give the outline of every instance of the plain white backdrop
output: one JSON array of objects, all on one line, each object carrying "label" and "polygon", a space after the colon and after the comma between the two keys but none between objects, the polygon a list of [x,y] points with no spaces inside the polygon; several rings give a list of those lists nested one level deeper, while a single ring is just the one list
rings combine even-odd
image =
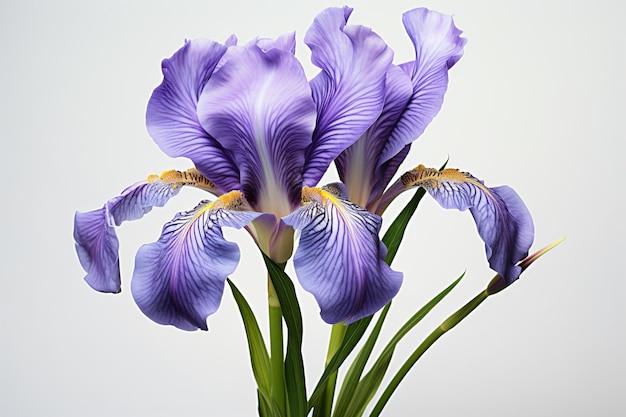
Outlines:
[{"label": "plain white backdrop", "polygon": [[[188,189],[165,207],[119,229],[123,293],[113,296],[91,291],[75,255],[72,234],[74,212],[94,209],[135,181],[168,169],[190,167],[186,160],[170,160],[155,146],[144,127],[145,106],[153,88],[161,82],[160,61],[181,46],[185,38],[206,37],[221,41],[234,32],[243,43],[258,35],[269,37],[296,30],[298,53],[310,77],[316,73],[302,39],[314,16],[325,7],[342,2],[249,1],[1,1],[0,6],[0,117],[4,200],[1,209],[0,350],[0,415],[14,416],[253,416],[256,404],[243,327],[228,288],[220,309],[209,321],[210,332],[186,332],[154,324],[139,312],[128,289],[137,247],[157,239],[163,224],[179,211],[190,209],[205,195]],[[373,27],[396,52],[395,63],[412,60],[413,48],[401,25],[401,12],[421,5],[453,15],[468,41],[463,59],[452,70],[444,108],[413,147],[402,171],[421,163],[437,167],[450,155],[450,166],[470,171],[490,185],[509,184],[519,192],[535,217],[536,249],[566,235],[568,240],[526,272],[512,287],[487,301],[463,323],[436,343],[413,369],[386,410],[385,416],[613,416],[625,413],[626,359],[626,309],[623,272],[624,236],[622,157],[626,135],[626,43],[622,32],[624,7],[621,1],[354,1],[351,22]],[[405,281],[388,320],[387,338],[411,313],[465,270],[466,279],[398,349],[394,370],[432,328],[486,285],[492,276],[470,214],[442,210],[433,200],[424,199],[393,267],[405,272]],[[266,331],[264,273],[260,256],[245,232],[227,232],[227,237],[240,243],[244,258],[232,278],[250,301]],[[300,291],[305,327],[305,358],[310,388],[322,370],[329,328],[321,322],[312,296]],[[389,212],[397,212],[408,195]]]}]

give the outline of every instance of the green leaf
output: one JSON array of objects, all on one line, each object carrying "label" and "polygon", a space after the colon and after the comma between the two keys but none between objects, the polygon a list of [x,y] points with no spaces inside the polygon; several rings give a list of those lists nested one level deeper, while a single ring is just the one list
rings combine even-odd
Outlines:
[{"label": "green leaf", "polygon": [[293,284],[289,276],[267,256],[263,254],[267,269],[281,306],[283,316],[288,329],[287,344],[287,351],[285,361],[285,374],[287,397],[289,408],[289,415],[293,417],[304,417],[307,413],[306,391],[303,360],[301,351],[303,328],[301,312]]},{"label": "green leaf", "polygon": [[271,403],[270,396],[270,360],[263,337],[258,325],[256,318],[247,301],[232,281],[227,280],[239,309],[245,329],[250,355],[250,359],[254,377],[258,387],[259,393],[267,403]]},{"label": "green leaf", "polygon": [[316,386],[309,400],[308,410],[318,406],[323,399],[327,380],[339,368],[354,349],[363,336],[372,319],[372,316],[368,316],[348,325],[342,344],[326,367]]},{"label": "green leaf", "polygon": [[[372,411],[370,417],[379,416],[391,396],[412,367],[428,348],[437,340],[451,328],[459,322],[462,318],[454,323],[450,328],[445,325],[452,319],[455,320],[458,316],[460,311],[464,313],[463,318],[465,317],[479,305],[489,296],[486,290],[475,297],[457,312],[447,319],[428,336],[416,349],[403,364],[394,376],[377,402]],[[385,355],[387,351],[392,352],[398,342],[410,329],[405,329],[405,325],[392,340],[381,355],[381,357]],[[464,276],[464,274],[453,283],[428,304],[439,298],[439,301],[448,294]]]},{"label": "green leaf", "polygon": [[360,416],[377,391],[385,375],[392,358],[396,346],[410,330],[411,330],[460,282],[464,275],[463,274],[415,313],[398,331],[387,344],[370,370],[357,384],[352,383],[356,386],[348,397],[350,405],[344,405],[341,413],[337,413],[336,416]]},{"label": "green leaf", "polygon": [[353,397],[366,364],[370,356],[383,325],[387,314],[391,305],[391,301],[383,309],[370,335],[351,365],[345,377],[339,394],[337,399],[337,403],[333,415],[336,416],[345,416],[348,407]]},{"label": "green leaf", "polygon": [[425,190],[419,187],[411,199],[394,220],[382,239],[388,250],[385,260],[386,263],[390,265],[396,255],[408,224],[414,213],[419,203],[425,194]]}]

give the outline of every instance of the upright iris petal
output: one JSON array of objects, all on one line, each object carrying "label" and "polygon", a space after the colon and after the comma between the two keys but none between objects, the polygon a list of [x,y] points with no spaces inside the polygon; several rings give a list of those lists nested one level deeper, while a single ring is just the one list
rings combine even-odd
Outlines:
[{"label": "upright iris petal", "polygon": [[208,82],[198,104],[198,112],[202,125],[226,149],[232,153],[240,174],[242,189],[248,201],[256,210],[274,214],[279,218],[287,214],[299,205],[304,159],[304,149],[310,144],[315,120],[315,109],[311,96],[311,92],[303,70],[296,58],[289,52],[275,48],[264,51],[255,45],[251,45],[229,59]]},{"label": "upright iris petal", "polygon": [[348,187],[350,198],[371,210],[376,211],[375,203],[408,153],[410,144],[422,134],[424,130],[441,108],[448,81],[448,70],[461,58],[466,40],[460,37],[461,31],[455,27],[451,17],[425,9],[415,9],[404,13],[403,20],[406,30],[414,45],[415,51],[415,60],[389,69],[386,76],[387,82],[385,88],[385,106],[380,117],[361,137],[354,145],[345,151],[336,161],[339,174]]},{"label": "upright iris petal", "polygon": [[435,200],[444,208],[455,208],[462,211],[469,209],[476,223],[479,234],[485,243],[486,254],[491,268],[500,274],[508,285],[519,277],[522,269],[516,264],[527,256],[534,237],[534,228],[531,215],[523,202],[514,190],[506,186],[488,188],[482,182],[469,174],[453,169],[447,169],[440,171],[422,165],[402,175],[401,182],[405,187],[424,187]]},{"label": "upright iris petal", "polygon": [[296,274],[303,288],[314,295],[320,307],[322,319],[328,323],[352,322],[376,312],[392,299],[399,290],[402,280],[402,274],[394,271],[383,261],[388,251],[378,237],[382,222],[380,217],[367,211],[345,199],[345,190],[340,184],[330,186],[323,189],[304,187],[303,192],[303,207],[284,218],[284,222],[301,231],[300,242],[293,260]]},{"label": "upright iris petal", "polygon": [[387,72],[386,79],[384,105],[381,115],[355,143],[339,155],[335,162],[341,179],[347,186],[350,200],[366,208],[372,198],[383,191],[384,187],[388,184],[390,178],[381,171],[379,160],[387,141],[410,100],[412,92],[411,79],[398,66],[391,66]]},{"label": "upright iris petal", "polygon": [[223,190],[227,191],[239,188],[238,171],[229,153],[203,129],[198,119],[197,106],[199,96],[227,49],[224,45],[208,40],[188,40],[171,58],[162,61],[163,81],[154,91],[148,103],[146,115],[146,123],[148,131],[159,147],[170,157],[186,157],[191,159],[200,172],[215,183]]},{"label": "upright iris petal", "polygon": [[421,8],[409,11],[403,14],[403,22],[406,30],[414,45],[416,57],[415,61],[411,61],[401,65],[402,69],[410,76],[413,87],[413,95],[390,137],[380,159],[380,163],[387,161],[396,155],[400,150],[420,136],[441,108],[448,83],[448,71],[462,56],[466,39],[460,37],[462,31],[455,27],[452,17],[425,9]]},{"label": "upright iris petal", "polygon": [[164,226],[162,234],[157,242],[142,246],[137,254],[131,289],[137,305],[146,315],[157,323],[173,325],[184,330],[207,329],[206,318],[219,308],[226,278],[235,270],[240,258],[240,252],[236,244],[225,240],[221,228],[225,226],[237,228],[241,228],[257,217],[260,213],[235,211],[243,202],[241,192],[234,191],[213,202],[203,202],[191,211],[179,214]]},{"label": "upright iris petal", "polygon": [[305,43],[312,49],[312,62],[323,70],[310,82],[318,113],[316,129],[313,138],[313,142],[307,151],[307,159],[304,175],[304,184],[310,186],[316,185],[332,161],[345,149],[357,140],[376,119],[382,110],[385,91],[385,75],[392,61],[393,53],[379,36],[366,27],[346,24],[352,8],[328,8],[317,16],[305,37]]}]

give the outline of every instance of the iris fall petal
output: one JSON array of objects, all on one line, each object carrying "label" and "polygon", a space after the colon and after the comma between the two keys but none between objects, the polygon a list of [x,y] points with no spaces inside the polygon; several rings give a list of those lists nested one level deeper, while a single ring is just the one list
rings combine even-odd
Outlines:
[{"label": "iris fall petal", "polygon": [[344,191],[338,184],[322,189],[305,187],[303,191],[304,206],[282,220],[301,232],[298,248],[294,257],[294,265],[297,276],[303,288],[314,295],[320,307],[322,319],[328,323],[352,322],[376,312],[392,299],[399,290],[402,280],[402,274],[391,269],[384,261],[387,250],[378,237],[382,221],[380,217],[367,211],[343,198]]},{"label": "iris fall petal", "polygon": [[160,207],[165,205],[168,200],[179,192],[182,183],[166,181],[156,176],[150,176],[148,181],[139,182],[127,188],[118,196],[108,201],[102,208],[84,213],[76,212],[74,222],[74,236],[76,248],[81,265],[87,273],[85,280],[93,288],[98,291],[115,293],[119,292],[121,287],[118,250],[119,244],[114,228],[125,221],[138,219],[148,212],[155,206]]},{"label": "iris fall petal", "polygon": [[423,186],[441,206],[448,209],[455,208],[462,211],[469,209],[476,223],[479,234],[485,244],[486,254],[491,268],[501,275],[508,285],[519,277],[522,269],[516,264],[527,256],[534,237],[534,228],[532,218],[524,203],[515,191],[507,186],[488,188],[482,182],[469,174],[453,169],[437,170],[420,166],[404,174],[401,180],[405,186],[414,187]]},{"label": "iris fall petal", "polygon": [[241,193],[235,191],[213,202],[203,202],[192,211],[180,213],[171,221],[166,224],[158,241],[141,247],[136,255],[134,276],[131,282],[131,290],[137,304],[144,314],[157,323],[175,326],[184,330],[207,329],[206,318],[219,308],[226,278],[235,270],[241,255],[238,246],[223,237],[222,226],[241,228],[257,217],[260,213],[230,210],[228,206],[241,197]]}]

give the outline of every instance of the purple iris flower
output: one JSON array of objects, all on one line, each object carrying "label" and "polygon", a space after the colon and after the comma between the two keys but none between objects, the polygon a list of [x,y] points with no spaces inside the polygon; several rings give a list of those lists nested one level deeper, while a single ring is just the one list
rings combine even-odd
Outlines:
[{"label": "purple iris flower", "polygon": [[[318,15],[303,40],[312,49],[312,62],[322,70],[309,82],[295,54],[295,34],[286,34],[276,39],[256,39],[240,47],[233,36],[223,44],[207,40],[189,40],[162,65],[164,79],[149,99],[146,118],[148,133],[168,156],[189,158],[196,167],[184,172],[169,171],[132,185],[96,211],[76,213],[74,235],[79,259],[87,274],[85,279],[96,291],[119,293],[121,286],[115,225],[140,218],[155,206],[162,206],[184,186],[200,187],[218,198],[204,201],[191,211],[180,213],[164,226],[159,241],[142,246],[137,253],[131,289],[138,306],[153,321],[187,330],[207,329],[206,320],[219,307],[226,279],[235,269],[241,256],[237,245],[224,239],[222,227],[246,228],[262,250],[278,263],[286,262],[292,254],[294,230],[301,231],[293,267],[302,286],[316,297],[323,318],[327,323],[351,322],[376,312],[397,294],[403,277],[383,262],[387,249],[379,238],[382,209],[402,190],[425,183],[396,184],[384,191],[407,153],[412,140],[418,137],[440,108],[447,85],[447,70],[461,58],[464,42],[450,17],[421,8],[404,13],[404,24],[415,47],[416,60],[397,66],[392,64],[393,52],[376,33],[365,27],[347,24],[352,8],[329,8]],[[486,216],[483,223],[497,232],[494,252],[501,253],[497,242],[517,240],[517,228],[497,228],[512,216]],[[334,160],[343,182],[317,188],[317,184]],[[449,187],[445,198],[448,205],[462,210],[473,205],[458,203],[460,193]],[[501,257],[505,269],[520,260],[517,253]],[[495,202],[497,209],[507,210],[506,199]]]}]

